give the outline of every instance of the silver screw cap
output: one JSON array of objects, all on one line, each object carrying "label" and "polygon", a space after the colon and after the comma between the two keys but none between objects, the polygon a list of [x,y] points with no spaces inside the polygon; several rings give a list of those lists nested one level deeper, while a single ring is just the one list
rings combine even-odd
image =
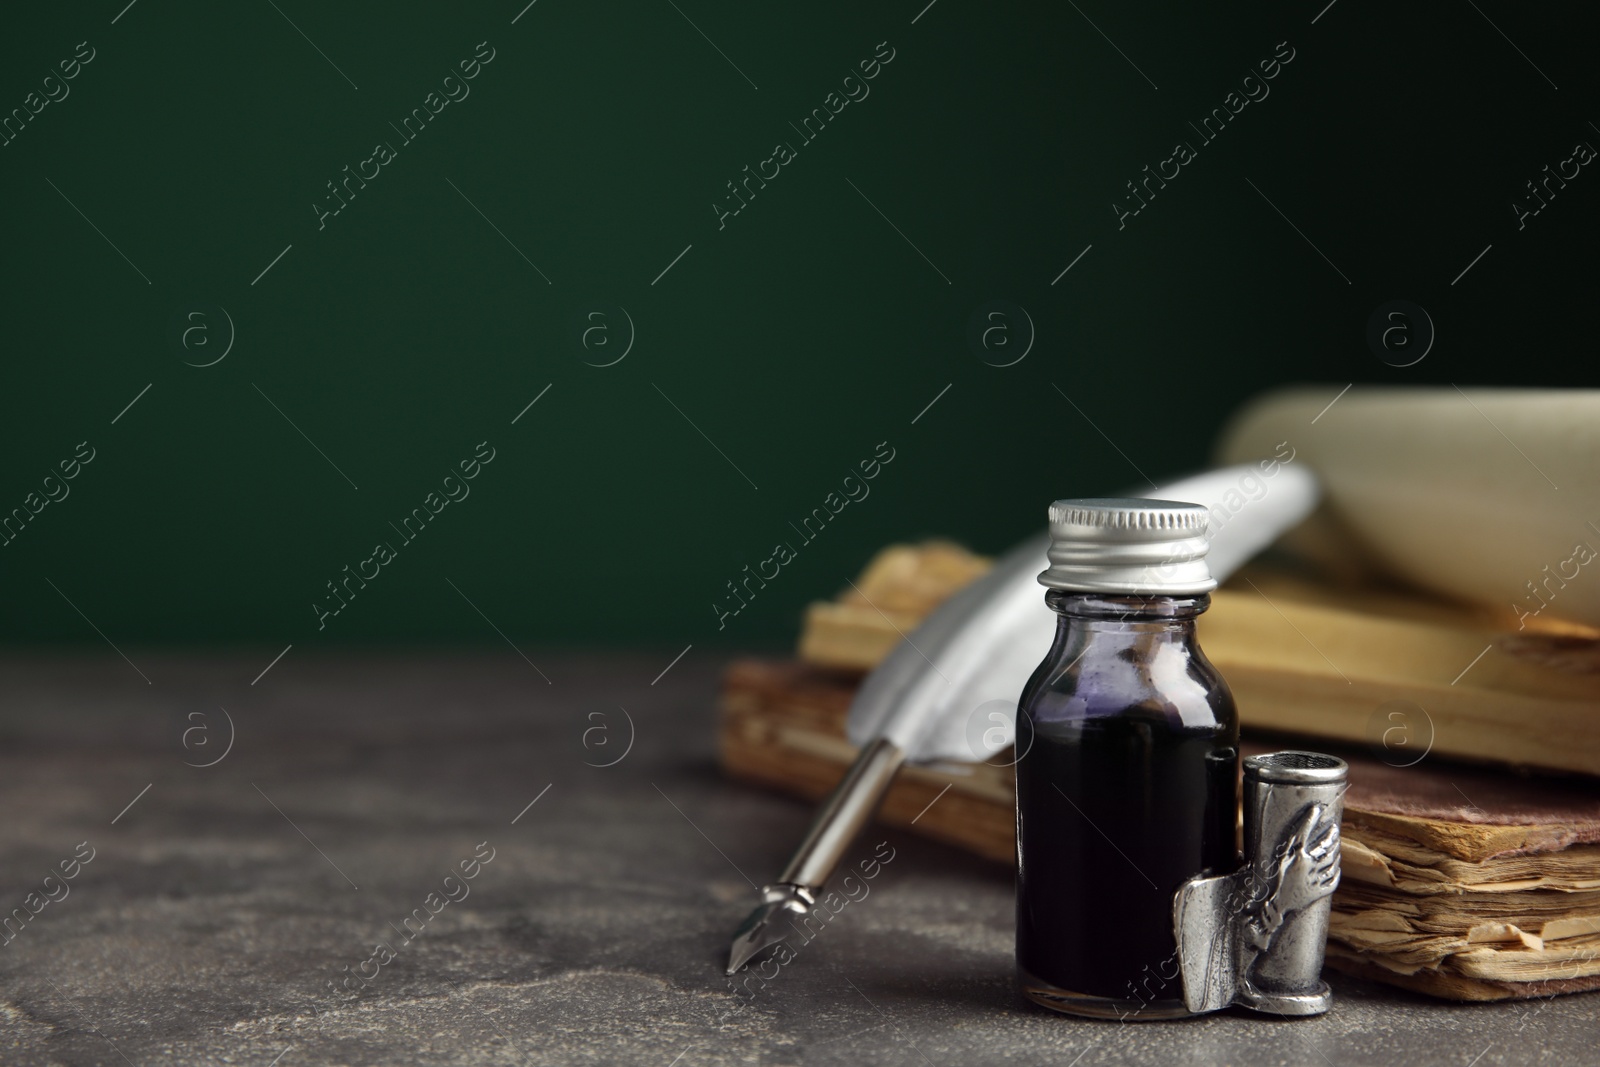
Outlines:
[{"label": "silver screw cap", "polygon": [[1144,498],[1087,498],[1058,500],[1049,509],[1051,543],[1048,553],[1049,567],[1037,578],[1042,585],[1064,591],[1149,596],[1186,596],[1208,592],[1217,587],[1204,558],[1209,547],[1207,510],[1199,504]]}]

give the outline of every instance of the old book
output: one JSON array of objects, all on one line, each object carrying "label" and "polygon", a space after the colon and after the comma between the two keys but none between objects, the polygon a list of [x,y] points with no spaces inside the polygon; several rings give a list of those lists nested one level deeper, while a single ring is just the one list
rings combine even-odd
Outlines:
[{"label": "old book", "polygon": [[[1437,765],[1397,768],[1350,750],[1351,781],[1346,801],[1341,885],[1335,896],[1328,953],[1329,966],[1451,1000],[1486,1000],[1540,996],[1600,988],[1600,798],[1591,786],[1527,780],[1488,770]],[[730,775],[815,800],[827,794],[855,757],[843,724],[860,675],[789,661],[740,660],[725,675],[719,740],[722,765]],[[1004,863],[1015,864],[1013,779],[1004,753],[991,763],[906,767],[885,799],[879,819]]]},{"label": "old book", "polygon": [[800,640],[800,656],[809,662],[852,670],[871,670],[901,638],[902,632],[913,629],[946,598],[988,570],[992,562],[952,543],[935,541],[917,545],[892,545],[877,553],[853,585],[832,601],[815,602],[808,606]]},{"label": "old book", "polygon": [[[1268,568],[1251,567],[1213,594],[1211,608],[1199,621],[1200,643],[1231,685],[1245,726],[1362,744],[1387,733],[1398,743],[1460,758],[1600,775],[1600,631],[1547,616],[1519,619],[1514,612],[1463,606],[1380,588],[1339,589]],[[863,672],[872,668],[944,598],[987,568],[988,561],[947,543],[930,546],[894,546],[873,559],[857,589],[808,609],[800,643],[801,659],[820,666]],[[1403,718],[1404,734],[1392,728],[1396,708]],[[861,594],[869,577],[875,580],[868,604]]]}]

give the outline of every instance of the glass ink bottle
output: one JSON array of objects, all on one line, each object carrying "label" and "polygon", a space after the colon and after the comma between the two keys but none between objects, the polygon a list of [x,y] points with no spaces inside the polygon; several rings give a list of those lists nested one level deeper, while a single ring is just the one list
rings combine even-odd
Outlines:
[{"label": "glass ink bottle", "polygon": [[1174,893],[1192,876],[1230,874],[1237,866],[1238,724],[1232,693],[1196,642],[1195,623],[1215,585],[1205,562],[1208,513],[1198,505],[1160,500],[1111,498],[1057,501],[1050,509],[1049,567],[1040,576],[1048,605],[1059,615],[1054,643],[1020,696],[1017,726],[1017,964],[1023,995],[1045,1007],[1072,1014],[1129,1020],[1170,1019],[1187,1014],[1173,928]]}]

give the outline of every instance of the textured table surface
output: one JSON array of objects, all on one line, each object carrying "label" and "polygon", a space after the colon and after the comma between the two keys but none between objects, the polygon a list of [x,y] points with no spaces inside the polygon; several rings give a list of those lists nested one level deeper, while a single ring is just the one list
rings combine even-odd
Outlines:
[{"label": "textured table surface", "polygon": [[[898,833],[874,830],[856,846],[864,860],[881,840],[895,851],[862,900],[848,905],[769,983],[745,998],[732,995],[719,967],[730,933],[805,828],[807,806],[723,781],[714,764],[712,708],[720,660],[693,650],[652,685],[673,653],[600,657],[568,653],[487,654],[288,656],[252,687],[270,655],[183,659],[127,649],[150,685],[119,656],[53,654],[0,659],[0,908],[39,909],[0,950],[0,1064],[648,1064],[1109,1064],[1430,1064],[1595,1063],[1600,995],[1485,1006],[1451,1005],[1337,977],[1334,1013],[1292,1024],[1230,1013],[1186,1022],[1123,1025],[1069,1020],[1029,1007],[1012,992],[1010,871]],[[69,882],[48,876],[86,843],[94,855]],[[471,881],[446,880],[460,862],[493,852]]]}]

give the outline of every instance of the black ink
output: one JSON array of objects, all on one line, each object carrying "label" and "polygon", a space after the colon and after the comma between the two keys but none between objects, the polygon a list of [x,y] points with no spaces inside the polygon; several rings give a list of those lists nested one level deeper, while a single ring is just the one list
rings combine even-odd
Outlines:
[{"label": "black ink", "polygon": [[1209,596],[1144,597],[1049,592],[1047,602],[1060,615],[1054,646],[1023,691],[1017,734],[1034,740],[1017,765],[1018,888],[1017,957],[1024,991],[1032,1000],[1057,1010],[1108,1017],[1166,1018],[1186,1014],[1176,965],[1171,906],[1178,886],[1198,873],[1221,874],[1236,868],[1237,712],[1230,691],[1195,641],[1195,618],[1209,606]]}]

